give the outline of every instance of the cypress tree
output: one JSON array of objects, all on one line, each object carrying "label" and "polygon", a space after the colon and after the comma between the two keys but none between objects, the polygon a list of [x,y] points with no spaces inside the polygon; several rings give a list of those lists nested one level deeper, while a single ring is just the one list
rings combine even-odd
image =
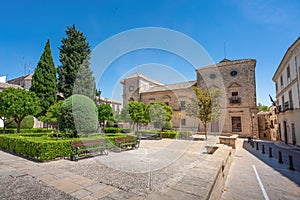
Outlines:
[{"label": "cypress tree", "polygon": [[34,91],[40,100],[40,105],[42,109],[42,111],[41,112],[37,114],[37,116],[41,116],[45,115],[49,107],[55,103],[57,98],[57,86],[56,69],[53,60],[50,47],[50,43],[49,39],[48,39],[45,46],[43,54],[42,54],[32,77],[32,85],[30,89],[30,91]]},{"label": "cypress tree", "polygon": [[61,64],[58,68],[58,89],[64,96],[66,98],[70,97],[73,94],[79,94],[87,96],[94,100],[95,96],[96,87],[95,86],[95,80],[92,72],[89,67],[90,63],[89,62],[91,52],[90,47],[88,43],[84,34],[76,29],[75,25],[70,26],[72,27],[67,27],[66,34],[67,37],[62,39],[62,44],[60,48],[60,60]]}]

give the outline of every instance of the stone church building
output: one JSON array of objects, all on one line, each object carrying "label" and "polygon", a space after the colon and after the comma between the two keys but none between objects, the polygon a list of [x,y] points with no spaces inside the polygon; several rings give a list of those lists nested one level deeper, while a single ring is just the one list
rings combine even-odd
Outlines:
[{"label": "stone church building", "polygon": [[[123,105],[125,105],[130,101],[140,101],[149,104],[156,101],[160,101],[165,103],[173,108],[173,116],[172,120],[173,128],[196,131],[199,124],[199,119],[192,118],[186,115],[186,105],[190,103],[190,99],[195,97],[192,87],[195,86],[202,88],[215,88],[221,91],[220,106],[220,114],[219,121],[211,122],[209,126],[208,131],[212,133],[233,133],[241,136],[257,138],[258,127],[257,122],[256,89],[255,72],[256,60],[252,59],[248,59],[232,60],[224,59],[216,64],[199,68],[195,70],[197,79],[192,81],[164,85],[141,74],[134,74],[125,78],[120,82],[123,86]],[[202,123],[200,123],[200,129],[204,130]]]}]

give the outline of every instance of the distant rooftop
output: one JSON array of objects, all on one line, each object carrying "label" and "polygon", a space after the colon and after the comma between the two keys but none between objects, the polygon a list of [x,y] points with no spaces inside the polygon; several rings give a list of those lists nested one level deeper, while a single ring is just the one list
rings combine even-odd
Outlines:
[{"label": "distant rooftop", "polygon": [[6,89],[10,87],[15,88],[23,88],[21,86],[13,84],[6,83],[0,82],[0,89]]},{"label": "distant rooftop", "polygon": [[154,80],[147,77],[142,74],[138,73],[134,73],[136,74],[133,74],[120,81],[121,84],[124,84],[124,80],[126,79],[137,78],[141,78],[145,80],[153,83],[159,85],[164,85]]},{"label": "distant rooftop", "polygon": [[152,92],[164,91],[171,90],[186,89],[191,87],[195,85],[197,81],[189,81],[187,82],[182,82],[173,84],[169,84],[157,86],[152,87],[145,91],[145,93]]}]

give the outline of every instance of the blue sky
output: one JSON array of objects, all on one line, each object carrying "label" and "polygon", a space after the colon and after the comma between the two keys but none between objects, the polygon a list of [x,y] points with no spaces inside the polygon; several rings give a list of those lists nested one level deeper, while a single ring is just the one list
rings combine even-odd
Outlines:
[{"label": "blue sky", "polygon": [[[96,48],[102,42],[115,35],[128,30],[145,27],[159,27],[173,30],[183,34],[199,43],[207,53],[216,63],[224,58],[224,42],[226,47],[226,58],[231,59],[253,58],[257,60],[256,73],[257,101],[267,105],[270,104],[268,93],[275,97],[275,88],[271,79],[283,56],[288,47],[300,36],[300,1],[295,0],[281,1],[259,0],[252,1],[224,0],[215,1],[187,0],[175,0],[165,1],[161,0],[143,1],[137,0],[119,1],[115,0],[105,1],[101,0],[71,1],[46,0],[40,1],[29,0],[25,1],[13,0],[0,3],[0,75],[4,75],[11,79],[32,72],[36,66],[42,52],[47,39],[50,39],[52,53],[56,66],[59,65],[59,52],[58,48],[61,44],[61,40],[65,35],[66,27],[75,24],[77,28],[84,33],[92,49]],[[187,61],[172,53],[157,49],[143,49],[130,52],[115,59],[107,68],[101,77],[96,77],[98,86],[102,91],[103,96],[121,99],[119,81],[125,76],[137,71],[143,73],[163,83],[170,83],[178,81],[191,80],[196,79],[194,68]],[[154,74],[152,68],[160,72]]]}]

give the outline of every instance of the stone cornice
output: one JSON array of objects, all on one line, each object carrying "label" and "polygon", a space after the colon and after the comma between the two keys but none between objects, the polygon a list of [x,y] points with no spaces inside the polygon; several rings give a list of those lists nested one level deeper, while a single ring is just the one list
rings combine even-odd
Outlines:
[{"label": "stone cornice", "polygon": [[297,78],[294,79],[283,89],[278,93],[276,95],[277,100],[279,96],[280,96],[285,92],[291,88],[293,84],[294,85],[297,81]]}]

